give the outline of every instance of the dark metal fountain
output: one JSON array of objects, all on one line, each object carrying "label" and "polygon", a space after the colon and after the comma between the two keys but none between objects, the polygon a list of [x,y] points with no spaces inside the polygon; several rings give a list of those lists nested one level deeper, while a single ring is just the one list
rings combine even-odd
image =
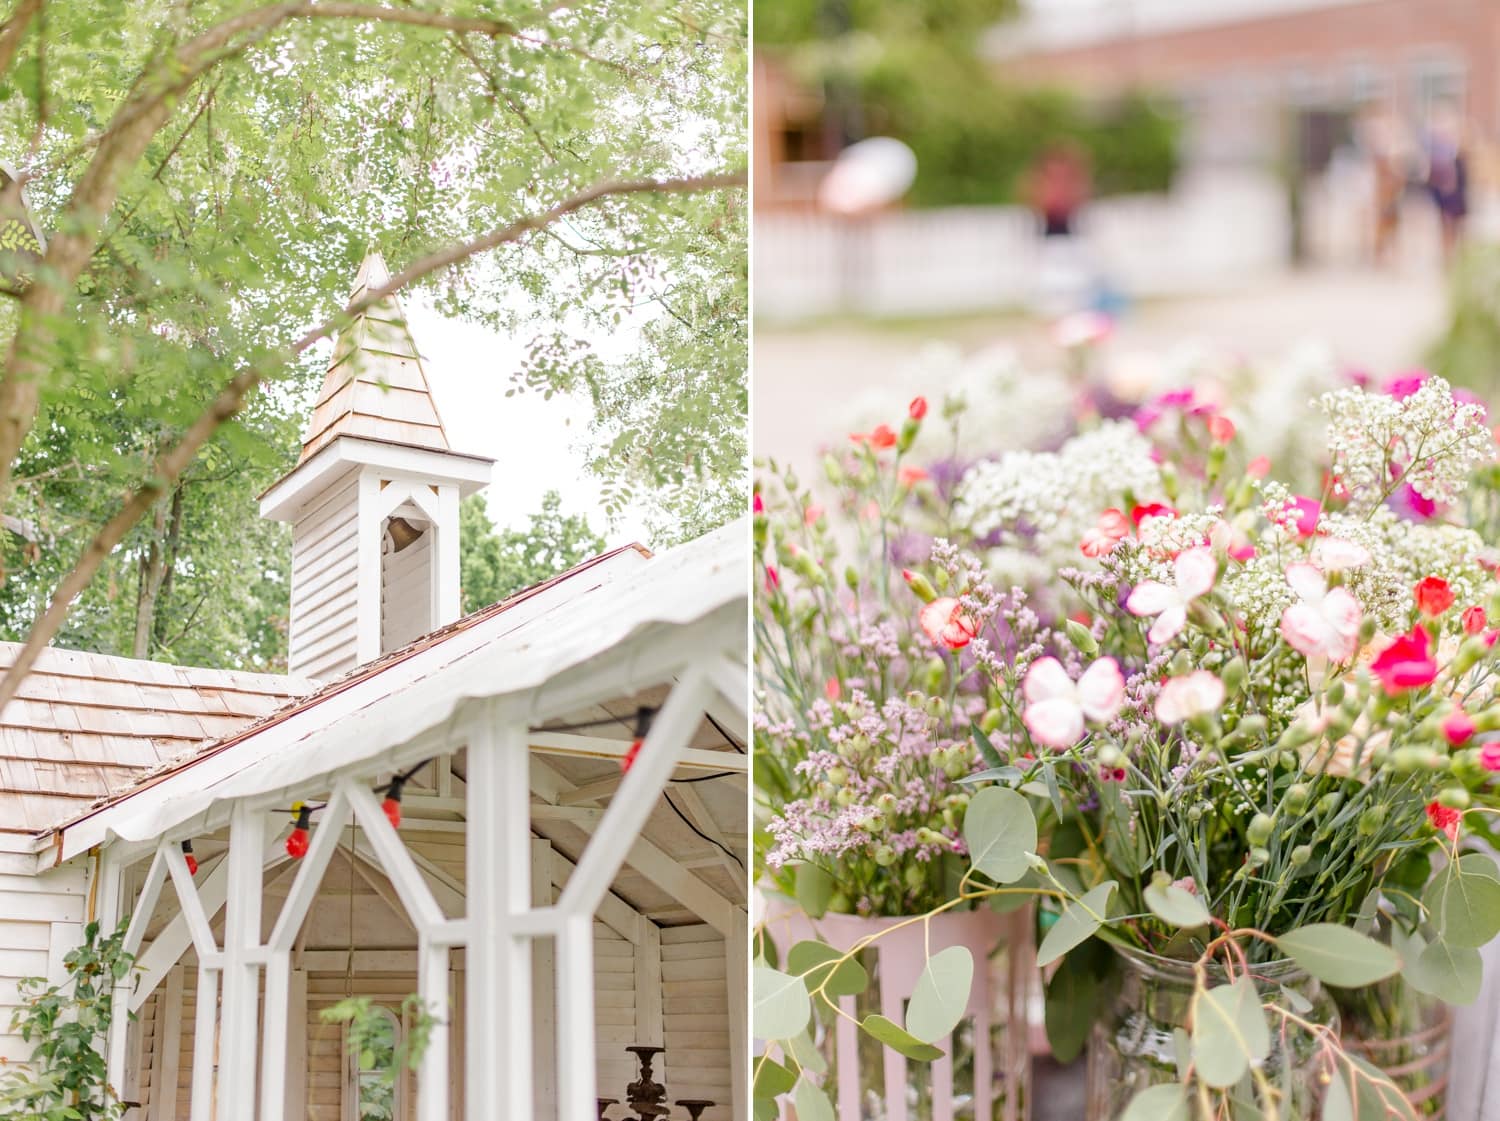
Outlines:
[{"label": "dark metal fountain", "polygon": [[[597,1098],[599,1121],[657,1121],[671,1116],[666,1104],[667,1088],[653,1078],[653,1060],[666,1049],[658,1046],[634,1045],[625,1049],[635,1055],[640,1067],[639,1078],[626,1087],[626,1107],[632,1112],[618,1119],[610,1119],[606,1111],[619,1103],[619,1099]],[[687,1112],[688,1121],[699,1121],[704,1111],[717,1103],[703,1099],[682,1099],[674,1102]]]}]

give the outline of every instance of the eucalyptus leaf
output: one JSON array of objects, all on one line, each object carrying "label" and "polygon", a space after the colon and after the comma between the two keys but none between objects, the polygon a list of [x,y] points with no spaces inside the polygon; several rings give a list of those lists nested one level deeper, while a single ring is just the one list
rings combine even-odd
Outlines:
[{"label": "eucalyptus leaf", "polygon": [[785,1040],[786,1048],[799,1067],[805,1071],[822,1074],[827,1072],[828,1064],[822,1053],[813,1043],[807,1030]]},{"label": "eucalyptus leaf", "polygon": [[918,1061],[932,1061],[942,1057],[945,1052],[916,1038],[884,1016],[873,1014],[866,1017],[861,1023],[861,1029],[873,1038],[908,1058]]},{"label": "eucalyptus leaf", "polygon": [[1118,1121],[1190,1121],[1190,1110],[1186,1087],[1179,1083],[1173,1082],[1148,1087],[1133,1097]]},{"label": "eucalyptus leaf", "polygon": [[802,979],[764,966],[757,966],[752,971],[753,1010],[753,1029],[758,1039],[785,1039],[798,1034],[806,1027],[811,1017],[811,1001]]},{"label": "eucalyptus leaf", "polygon": [[1194,1061],[1198,1076],[1207,1086],[1226,1090],[1239,1082],[1252,1064],[1262,1061],[1269,1052],[1270,1034],[1261,1001],[1253,982],[1242,975],[1233,982],[1213,988],[1199,995],[1194,1007],[1192,1031]]},{"label": "eucalyptus leaf", "polygon": [[1401,969],[1401,959],[1393,949],[1348,927],[1327,923],[1317,923],[1297,928],[1278,938],[1277,945],[1308,973],[1326,983],[1342,987],[1364,986],[1394,975]]},{"label": "eucalyptus leaf", "polygon": [[1035,817],[1026,799],[1015,791],[1002,787],[987,787],[973,796],[966,810],[963,826],[963,833],[973,867],[997,883],[1008,884],[1021,879],[1030,868],[1029,857],[1035,853],[1038,837]]},{"label": "eucalyptus leaf", "polygon": [[1434,877],[1423,896],[1423,901],[1435,926],[1443,940],[1455,946],[1482,947],[1500,932],[1500,881],[1494,862],[1478,853],[1464,856]]},{"label": "eucalyptus leaf", "polygon": [[796,1108],[798,1121],[835,1121],[834,1110],[825,1091],[804,1075],[797,1085],[794,1093],[793,1100]]},{"label": "eucalyptus leaf", "polygon": [[1441,939],[1436,939],[1424,947],[1413,962],[1407,965],[1403,974],[1405,980],[1415,989],[1453,1005],[1468,1005],[1478,997],[1482,985],[1483,961],[1479,950],[1471,947],[1455,946]]},{"label": "eucalyptus leaf", "polygon": [[906,1029],[912,1036],[926,1043],[935,1043],[949,1036],[960,1020],[969,1002],[974,969],[973,954],[964,946],[951,946],[929,957],[918,979],[907,1008]]},{"label": "eucalyptus leaf", "polygon": [[1382,1121],[1417,1121],[1417,1114],[1407,1098],[1385,1073],[1366,1060],[1353,1055],[1344,1056],[1353,1069],[1349,1072],[1357,1119],[1378,1118]]},{"label": "eucalyptus leaf", "polygon": [[772,1099],[792,1090],[798,1077],[784,1065],[765,1055],[755,1057],[753,1071],[753,1093],[758,1098]]},{"label": "eucalyptus leaf", "polygon": [[821,987],[830,996],[853,996],[865,992],[870,981],[866,969],[853,957],[846,958],[842,952],[824,942],[813,940],[805,940],[793,946],[787,956],[787,971],[801,978],[809,993]]},{"label": "eucalyptus leaf", "polygon": [[1143,898],[1148,908],[1159,918],[1170,925],[1184,929],[1194,929],[1208,924],[1212,920],[1205,905],[1196,895],[1163,879],[1155,880],[1144,889]]},{"label": "eucalyptus leaf", "polygon": [[823,917],[836,888],[831,875],[819,866],[809,863],[796,866],[795,885],[796,900],[799,906],[810,918],[817,919]]},{"label": "eucalyptus leaf", "polygon": [[1067,902],[1057,921],[1047,933],[1038,949],[1037,965],[1044,968],[1097,932],[1105,918],[1110,898],[1118,885],[1111,880],[1092,888],[1078,900]]},{"label": "eucalyptus leaf", "polygon": [[1322,1121],[1356,1121],[1355,1107],[1343,1074],[1339,1074],[1329,1079],[1324,1095]]}]

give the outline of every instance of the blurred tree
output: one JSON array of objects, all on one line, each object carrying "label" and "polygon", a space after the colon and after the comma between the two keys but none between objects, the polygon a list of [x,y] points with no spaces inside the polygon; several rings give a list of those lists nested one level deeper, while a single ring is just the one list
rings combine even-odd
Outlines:
[{"label": "blurred tree", "polygon": [[1014,2],[922,0],[791,0],[755,6],[756,43],[786,58],[795,76],[824,87],[830,112],[847,118],[834,127],[846,142],[877,134],[903,139],[917,155],[918,173],[908,201],[917,206],[982,205],[1015,201],[1021,175],[1047,147],[1066,141],[1079,145],[1090,157],[1096,193],[1105,194],[1165,190],[1176,171],[1179,127],[1175,117],[1142,92],[1103,104],[1089,104],[1067,90],[1010,87],[997,77],[995,65],[980,56],[983,35],[1016,12]]},{"label": "blurred tree", "polygon": [[605,540],[593,531],[584,516],[562,514],[560,493],[549,490],[544,496],[541,509],[523,529],[507,529],[497,534],[490,520],[483,494],[472,495],[460,504],[461,597],[465,614],[500,601],[516,592],[542,582],[604,551]]},{"label": "blurred tree", "polygon": [[[743,282],[743,226],[735,189],[744,182],[745,8],[728,0],[596,0],[563,6],[504,0],[410,3],[139,0],[17,0],[0,8],[0,154],[14,162],[48,246],[29,283],[0,292],[0,554],[0,627],[8,637],[29,636],[28,654],[54,636],[91,649],[267,668],[278,664],[286,582],[284,542],[255,516],[255,495],[294,460],[295,443],[359,258],[374,244],[401,270],[392,285],[425,290],[441,311],[537,340],[523,385],[549,393],[648,370],[626,408],[596,394],[597,461],[618,509],[697,484],[726,494],[744,488],[743,453],[662,460],[653,471],[605,450],[623,436],[636,448],[707,433],[700,400],[679,411],[679,384],[660,376],[702,356],[701,341],[655,325],[667,305],[713,310],[695,322],[731,357],[744,331],[727,320]],[[584,334],[620,324],[640,343],[627,358],[605,364],[582,346],[551,350],[556,333]],[[703,371],[720,409],[743,408],[743,347],[737,360]],[[705,255],[705,239],[738,240],[738,249]],[[0,679],[2,704],[23,673]]]}]

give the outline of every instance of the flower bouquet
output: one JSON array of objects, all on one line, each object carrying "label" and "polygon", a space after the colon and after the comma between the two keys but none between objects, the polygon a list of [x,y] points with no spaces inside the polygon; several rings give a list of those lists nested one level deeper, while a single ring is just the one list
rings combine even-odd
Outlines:
[{"label": "flower bouquet", "polygon": [[[1321,494],[1300,496],[1269,478],[1269,464],[1245,457],[1231,417],[1179,394],[1136,422],[1105,422],[1049,453],[1013,453],[975,464],[948,490],[916,477],[901,455],[920,416],[829,467],[847,490],[863,560],[839,573],[835,537],[800,499],[800,528],[777,505],[755,519],[768,567],[757,656],[764,690],[756,759],[788,764],[804,787],[767,792],[763,870],[785,889],[820,865],[852,910],[913,884],[905,925],[922,928],[940,913],[1035,898],[1049,911],[1037,959],[1049,971],[1046,1027],[1059,1053],[1090,1043],[1091,1119],[1415,1117],[1410,1103],[1386,1074],[1340,1042],[1333,992],[1393,979],[1454,1004],[1474,999],[1481,978],[1478,948],[1500,931],[1500,874],[1487,854],[1463,851],[1466,838],[1494,839],[1500,698],[1495,698],[1494,563],[1473,524],[1487,525],[1494,444],[1480,405],[1458,399],[1440,378],[1414,378],[1378,393],[1353,386],[1323,395],[1328,454]],[[790,1090],[802,1119],[829,1115],[826,1082],[801,1057],[813,1010],[852,1020],[839,995],[861,986],[855,947],[760,960],[755,971],[758,1109]],[[927,956],[903,1020],[867,1013],[852,1026],[912,1059],[930,1059],[963,1010],[975,962],[955,946]],[[891,535],[892,523],[933,533],[925,557],[890,575],[912,543]],[[845,874],[851,852],[883,871],[863,881]],[[870,774],[887,772],[898,787],[866,799]],[[996,586],[996,572],[1032,577]]]}]

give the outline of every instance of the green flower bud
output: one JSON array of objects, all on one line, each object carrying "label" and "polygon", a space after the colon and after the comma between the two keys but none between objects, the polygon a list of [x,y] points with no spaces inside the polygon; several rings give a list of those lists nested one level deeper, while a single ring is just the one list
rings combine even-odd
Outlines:
[{"label": "green flower bud", "polygon": [[898,454],[903,454],[910,449],[920,427],[920,423],[916,419],[908,418],[903,424],[899,434],[896,447]]},{"label": "green flower bud", "polygon": [[1268,850],[1262,847],[1254,847],[1249,851],[1247,863],[1250,867],[1256,868],[1261,867],[1268,863],[1270,859],[1270,854]]},{"label": "green flower bud", "polygon": [[913,862],[907,865],[904,876],[905,883],[909,890],[918,891],[925,885],[926,877],[923,865]]},{"label": "green flower bud", "polygon": [[1448,787],[1439,792],[1437,800],[1440,805],[1454,809],[1463,810],[1468,808],[1472,802],[1469,792],[1461,787]]},{"label": "green flower bud", "polygon": [[1243,657],[1235,657],[1222,668],[1219,675],[1224,684],[1227,693],[1231,695],[1238,694],[1242,689],[1248,676],[1248,667]]},{"label": "green flower bud", "polygon": [[1328,685],[1324,693],[1324,703],[1328,706],[1340,706],[1344,702],[1346,691],[1345,684],[1340,678]]},{"label": "green flower bud", "polygon": [[1275,822],[1271,816],[1263,813],[1256,813],[1252,819],[1247,830],[1247,835],[1251,845],[1259,847],[1264,846],[1270,838],[1274,830]]},{"label": "green flower bud", "polygon": [[1386,806],[1378,805],[1365,810],[1359,817],[1357,827],[1359,833],[1363,836],[1374,836],[1382,827],[1387,817]]},{"label": "green flower bud", "polygon": [[841,806],[848,806],[857,800],[858,796],[851,787],[845,786],[838,789],[837,794],[834,800]]},{"label": "green flower bud", "polygon": [[[941,657],[935,656],[928,660],[923,669],[922,674],[925,689],[930,693],[934,694],[941,691],[947,671],[946,665]],[[929,713],[929,715],[942,715],[939,713]]]},{"label": "green flower bud", "polygon": [[1300,867],[1308,863],[1311,859],[1313,854],[1311,846],[1304,844],[1294,847],[1289,855],[1290,863],[1295,867]]},{"label": "green flower bud", "polygon": [[1295,815],[1299,815],[1306,809],[1311,793],[1310,788],[1305,784],[1297,783],[1288,788],[1285,797],[1285,803],[1288,811]]},{"label": "green flower bud", "polygon": [[935,719],[940,719],[945,716],[948,707],[945,699],[940,696],[934,696],[929,698],[925,706],[926,714]]},{"label": "green flower bud", "polygon": [[1098,748],[1095,754],[1096,759],[1101,766],[1113,769],[1120,766],[1124,759],[1124,755],[1116,745],[1107,743]]},{"label": "green flower bud", "polygon": [[1088,627],[1073,619],[1068,619],[1065,624],[1065,628],[1069,641],[1083,654],[1091,657],[1096,654],[1099,648],[1098,644]]},{"label": "green flower bud", "polygon": [[922,573],[905,568],[902,573],[904,580],[915,595],[925,603],[930,603],[937,598],[937,592],[930,580]]},{"label": "green flower bud", "polygon": [[1416,747],[1404,746],[1391,751],[1390,762],[1391,769],[1400,774],[1408,774],[1424,768],[1427,751]]},{"label": "green flower bud", "polygon": [[1025,857],[1027,863],[1031,870],[1040,874],[1045,874],[1049,871],[1046,859],[1035,852],[1026,852]]},{"label": "green flower bud", "polygon": [[1193,671],[1197,666],[1191,653],[1186,650],[1180,650],[1172,660],[1169,666],[1169,675],[1174,677],[1185,676]]},{"label": "green flower bud", "polygon": [[852,564],[845,567],[844,576],[844,580],[847,587],[852,591],[858,591],[861,585],[859,573],[857,569]]},{"label": "green flower bud", "polygon": [[841,766],[835,766],[827,771],[827,778],[830,783],[836,786],[842,786],[848,782],[848,773],[847,769]]},{"label": "green flower bud", "polygon": [[835,892],[829,899],[827,910],[834,913],[848,914],[853,912],[853,903],[849,896],[842,892]]},{"label": "green flower bud", "polygon": [[873,857],[876,864],[880,867],[888,867],[892,865],[896,859],[896,855],[893,849],[888,845],[883,844],[876,847]]},{"label": "green flower bud", "polygon": [[987,735],[992,734],[1001,726],[1004,716],[1001,710],[997,708],[989,708],[984,713],[979,723],[981,730]]},{"label": "green flower bud", "polygon": [[1188,818],[1191,824],[1196,824],[1201,821],[1203,814],[1203,808],[1200,804],[1195,804],[1188,809]]},{"label": "green flower bud", "polygon": [[889,792],[885,792],[876,797],[876,804],[880,809],[888,814],[892,812],[896,807],[897,799],[895,795]]},{"label": "green flower bud", "polygon": [[1235,730],[1237,735],[1247,742],[1258,743],[1264,739],[1268,725],[1265,717],[1259,714],[1250,714],[1240,718]]},{"label": "green flower bud", "polygon": [[838,458],[830,454],[823,457],[822,464],[825,476],[833,486],[841,486],[845,479],[845,474]]},{"label": "green flower bud", "polygon": [[1316,813],[1320,816],[1330,816],[1337,812],[1342,803],[1344,797],[1341,792],[1335,791],[1321,797],[1316,805]]}]

